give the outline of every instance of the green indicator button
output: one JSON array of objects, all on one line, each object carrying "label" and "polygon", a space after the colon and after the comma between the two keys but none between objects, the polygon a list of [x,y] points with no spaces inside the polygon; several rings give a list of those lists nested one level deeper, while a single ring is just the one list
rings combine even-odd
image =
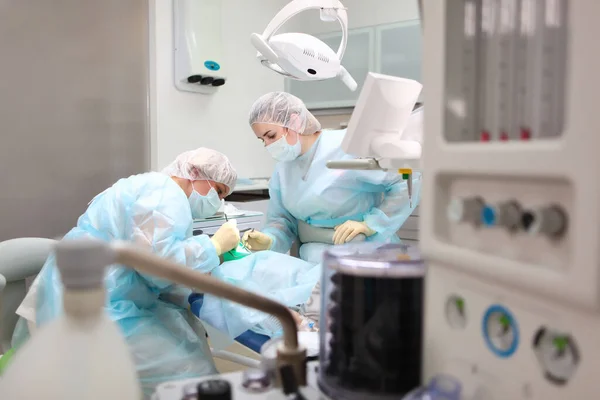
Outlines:
[{"label": "green indicator button", "polygon": [[564,336],[558,336],[560,337],[555,337],[553,340],[553,344],[557,350],[561,351],[561,352],[565,350],[568,344],[568,338]]},{"label": "green indicator button", "polygon": [[500,315],[499,321],[503,328],[505,329],[509,328],[511,324],[510,317],[505,314],[501,316]]},{"label": "green indicator button", "polygon": [[462,312],[463,312],[464,308],[464,300],[461,298],[457,298],[455,301],[456,306],[459,311]]}]

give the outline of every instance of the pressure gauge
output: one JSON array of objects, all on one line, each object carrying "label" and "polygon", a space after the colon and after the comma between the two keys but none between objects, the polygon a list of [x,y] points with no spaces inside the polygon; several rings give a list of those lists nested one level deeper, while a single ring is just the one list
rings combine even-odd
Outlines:
[{"label": "pressure gauge", "polygon": [[561,385],[565,384],[573,375],[576,370],[580,360],[578,350],[574,340],[571,336],[565,334],[560,332],[545,328],[541,328],[538,332],[534,340],[534,350],[539,363],[547,379],[556,384]]},{"label": "pressure gauge", "polygon": [[488,347],[496,356],[504,358],[509,357],[517,350],[519,339],[519,333],[516,321],[512,314],[505,307],[498,305],[494,305],[489,307],[484,316],[482,323],[482,327],[484,339]]}]

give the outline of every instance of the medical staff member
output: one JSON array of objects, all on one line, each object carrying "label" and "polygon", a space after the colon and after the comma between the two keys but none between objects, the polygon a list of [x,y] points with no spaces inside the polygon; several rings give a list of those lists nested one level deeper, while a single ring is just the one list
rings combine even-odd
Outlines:
[{"label": "medical staff member", "polygon": [[[400,242],[396,233],[418,204],[420,195],[420,174],[413,174],[413,186],[412,205],[409,200],[406,182],[395,172],[343,170],[329,170],[325,164],[330,160],[340,160],[357,158],[345,153],[340,147],[346,130],[321,130],[320,124],[299,98],[285,92],[272,92],[259,98],[250,109],[249,122],[254,133],[277,163],[269,185],[270,200],[266,226],[262,232],[255,231],[246,233],[243,239],[247,247],[255,251],[269,249],[280,252],[287,252],[297,237],[301,241],[300,256],[307,261],[317,263],[321,261],[323,251],[331,244],[343,244],[360,238],[376,242]],[[323,235],[319,230],[329,230],[331,234]],[[331,239],[323,240],[324,235]]]},{"label": "medical staff member", "polygon": [[[218,211],[222,199],[232,191],[237,178],[235,170],[224,155],[213,150],[201,148],[182,154],[161,173],[151,172],[122,179],[93,199],[85,213],[78,220],[77,225],[65,236],[64,240],[88,237],[108,241],[123,240],[151,250],[156,254],[195,270],[207,273],[219,266],[219,256],[235,247],[239,242],[239,231],[227,222],[210,239],[207,235],[192,236],[192,220],[212,216]],[[204,332],[189,315],[186,309],[160,300],[158,296],[175,288],[173,283],[116,265],[108,269],[105,281],[107,293],[106,310],[111,318],[118,323],[133,355],[144,394],[148,399],[158,383],[177,379],[182,379],[217,373]],[[46,262],[38,278],[36,315],[37,325],[41,327],[62,312],[62,287],[53,255]]]}]

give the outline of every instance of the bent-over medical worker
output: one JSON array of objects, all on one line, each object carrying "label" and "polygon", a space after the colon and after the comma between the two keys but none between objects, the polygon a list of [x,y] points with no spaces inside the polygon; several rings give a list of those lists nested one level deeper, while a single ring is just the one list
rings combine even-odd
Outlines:
[{"label": "bent-over medical worker", "polygon": [[262,141],[273,158],[278,161],[269,184],[270,199],[266,226],[263,230],[245,233],[243,240],[247,247],[255,251],[268,249],[284,253],[289,251],[296,238],[300,243],[300,258],[313,263],[319,263],[326,248],[333,244],[340,244],[362,240],[381,242],[400,242],[396,233],[419,203],[421,184],[421,174],[414,174],[412,204],[409,199],[407,184],[397,172],[345,170],[329,170],[325,164],[331,160],[341,160],[357,158],[345,153],[340,147],[346,130],[322,130],[320,124],[299,98],[285,92],[272,92],[260,97],[251,108],[249,122],[257,138]]},{"label": "bent-over medical worker", "polygon": [[[218,212],[222,199],[231,192],[237,179],[235,170],[223,154],[206,148],[200,148],[182,154],[161,173],[154,172],[137,175],[122,179],[93,199],[84,214],[77,220],[77,225],[63,239],[92,238],[106,241],[123,240],[151,250],[158,255],[198,271],[209,273],[220,265],[219,256],[239,244],[239,230],[230,223],[225,223],[211,239],[207,235],[192,236],[192,219],[208,217]],[[149,398],[157,384],[170,380],[196,377],[217,372],[201,325],[191,318],[185,308],[160,300],[159,296],[174,289],[175,284],[117,265],[108,269],[105,281],[107,295],[106,310],[111,318],[118,323],[132,353],[145,396]],[[43,326],[62,312],[62,288],[54,256],[50,256],[36,279],[37,288],[35,314],[36,326]],[[18,311],[23,318],[32,318]]]}]

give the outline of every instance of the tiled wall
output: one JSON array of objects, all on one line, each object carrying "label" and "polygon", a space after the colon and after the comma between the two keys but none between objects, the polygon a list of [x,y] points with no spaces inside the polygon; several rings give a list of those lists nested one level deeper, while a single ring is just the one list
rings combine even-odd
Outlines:
[{"label": "tiled wall", "polygon": [[344,113],[329,115],[317,115],[317,118],[321,124],[323,129],[341,129],[345,128],[350,120],[351,112],[346,112],[348,113]]}]

